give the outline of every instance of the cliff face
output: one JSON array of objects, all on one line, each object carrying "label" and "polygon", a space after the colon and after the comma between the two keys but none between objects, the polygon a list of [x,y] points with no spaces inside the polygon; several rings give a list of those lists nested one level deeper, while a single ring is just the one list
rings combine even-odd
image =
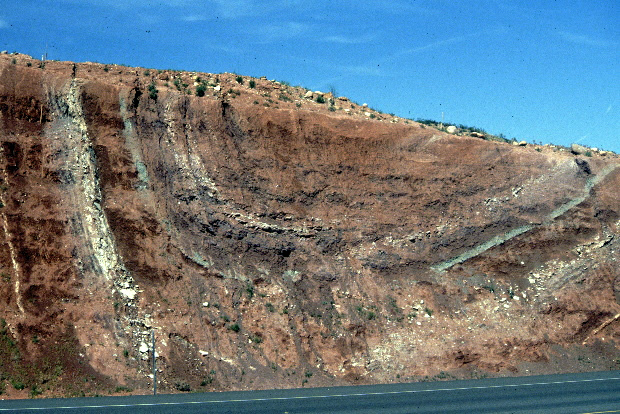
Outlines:
[{"label": "cliff face", "polygon": [[[435,378],[614,368],[620,339],[620,275],[617,268],[620,248],[620,158],[613,154],[578,157],[555,147],[523,147],[450,134],[368,110],[342,98],[321,104],[303,97],[307,91],[260,79],[241,85],[234,76],[155,71],[87,63],[46,62],[44,67],[27,55],[0,56],[0,318],[0,365],[2,389],[8,396],[88,394],[150,387],[150,330],[156,331],[159,390],[217,390],[369,383]],[[203,87],[204,97],[186,94]]]}]

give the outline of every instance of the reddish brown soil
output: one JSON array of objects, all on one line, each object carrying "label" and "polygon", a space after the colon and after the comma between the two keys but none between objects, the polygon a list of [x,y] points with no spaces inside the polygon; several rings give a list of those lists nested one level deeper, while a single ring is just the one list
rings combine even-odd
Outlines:
[{"label": "reddish brown soil", "polygon": [[[579,156],[554,146],[518,146],[466,136],[457,136],[384,114],[326,94],[324,104],[303,96],[307,91],[263,79],[244,78],[241,85],[235,75],[161,71],[91,63],[41,62],[24,55],[0,55],[0,318],[0,390],[6,398],[148,391],[150,384],[150,330],[156,330],[160,388],[163,392],[335,385],[619,368],[620,312],[620,157],[614,154]],[[523,226],[529,229],[485,250],[480,246]],[[442,268],[446,262],[472,251],[477,253]],[[201,82],[205,84],[205,96],[194,94]]]}]

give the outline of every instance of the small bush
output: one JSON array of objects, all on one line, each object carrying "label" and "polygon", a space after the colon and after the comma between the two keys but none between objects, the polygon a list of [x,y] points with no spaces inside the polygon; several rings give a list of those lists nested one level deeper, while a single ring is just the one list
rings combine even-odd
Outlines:
[{"label": "small bush", "polygon": [[17,62],[17,61],[14,57],[11,61],[12,64],[16,64]]},{"label": "small bush", "polygon": [[196,86],[196,96],[197,96],[201,97],[205,95],[205,92],[207,88],[206,85],[202,84]]},{"label": "small bush", "polygon": [[110,71],[109,70],[108,66],[104,66],[103,70],[106,72]]},{"label": "small bush", "polygon": [[154,100],[157,100],[158,95],[158,91],[156,87],[155,83],[151,83],[148,87],[149,97]]},{"label": "small bush", "polygon": [[590,157],[592,157],[592,152],[590,151],[586,151],[585,154],[585,156]]},{"label": "small bush", "polygon": [[243,85],[244,81],[243,77],[239,75],[235,78],[238,84]]},{"label": "small bush", "polygon": [[318,95],[320,96],[317,96],[316,101],[317,103],[322,104],[326,102],[324,97],[322,95]]},{"label": "small bush", "polygon": [[27,62],[26,66],[29,67],[33,66],[32,65],[32,63],[31,62]]},{"label": "small bush", "polygon": [[269,312],[274,312],[275,310],[274,306],[273,305],[273,304],[268,302],[267,304],[266,302],[266,307]]},{"label": "small bush", "polygon": [[17,379],[11,379],[11,381],[10,381],[13,387],[17,390],[23,390],[25,387],[25,385],[21,380]]},{"label": "small bush", "polygon": [[43,393],[43,390],[39,389],[36,385],[34,385],[31,387],[30,394],[30,398],[34,398]]},{"label": "small bush", "polygon": [[207,377],[207,378],[201,381],[200,385],[204,387],[205,386],[211,384],[214,380],[214,378],[210,376]]},{"label": "small bush", "polygon": [[333,106],[329,106],[328,110],[331,112],[335,112],[336,110],[337,109]]},{"label": "small bush", "polygon": [[143,72],[144,76],[148,76],[150,75],[150,71],[148,70],[146,70]]},{"label": "small bush", "polygon": [[186,392],[190,392],[191,390],[191,386],[186,382],[178,382],[176,383],[175,384],[175,388],[179,391]]},{"label": "small bush", "polygon": [[231,325],[228,328],[234,332],[239,332],[240,330],[241,329],[239,324],[236,323]]},{"label": "small bush", "polygon": [[255,89],[256,84],[257,83],[253,80],[250,80],[249,83],[249,87],[253,89],[254,87]]}]

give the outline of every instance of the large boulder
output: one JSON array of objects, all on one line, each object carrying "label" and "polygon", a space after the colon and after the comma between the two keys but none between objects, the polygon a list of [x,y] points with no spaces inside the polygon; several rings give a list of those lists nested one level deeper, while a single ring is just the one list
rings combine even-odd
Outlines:
[{"label": "large boulder", "polygon": [[574,143],[571,146],[571,151],[572,153],[577,155],[581,155],[585,154],[588,150],[588,148],[584,146]]}]

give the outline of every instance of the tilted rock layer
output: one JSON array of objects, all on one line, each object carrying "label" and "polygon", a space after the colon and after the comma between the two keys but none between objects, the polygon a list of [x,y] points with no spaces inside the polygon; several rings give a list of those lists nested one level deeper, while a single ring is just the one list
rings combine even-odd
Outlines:
[{"label": "tilted rock layer", "polygon": [[620,158],[614,154],[575,155],[554,146],[519,146],[450,134],[370,110],[342,98],[316,94],[264,79],[141,69],[92,63],[40,62],[23,55],[1,55],[0,60],[0,362],[0,390],[9,396],[89,394],[148,389],[151,385],[151,331],[155,332],[159,389],[165,392],[180,390],[219,390],[350,384],[616,368],[620,333]]}]

